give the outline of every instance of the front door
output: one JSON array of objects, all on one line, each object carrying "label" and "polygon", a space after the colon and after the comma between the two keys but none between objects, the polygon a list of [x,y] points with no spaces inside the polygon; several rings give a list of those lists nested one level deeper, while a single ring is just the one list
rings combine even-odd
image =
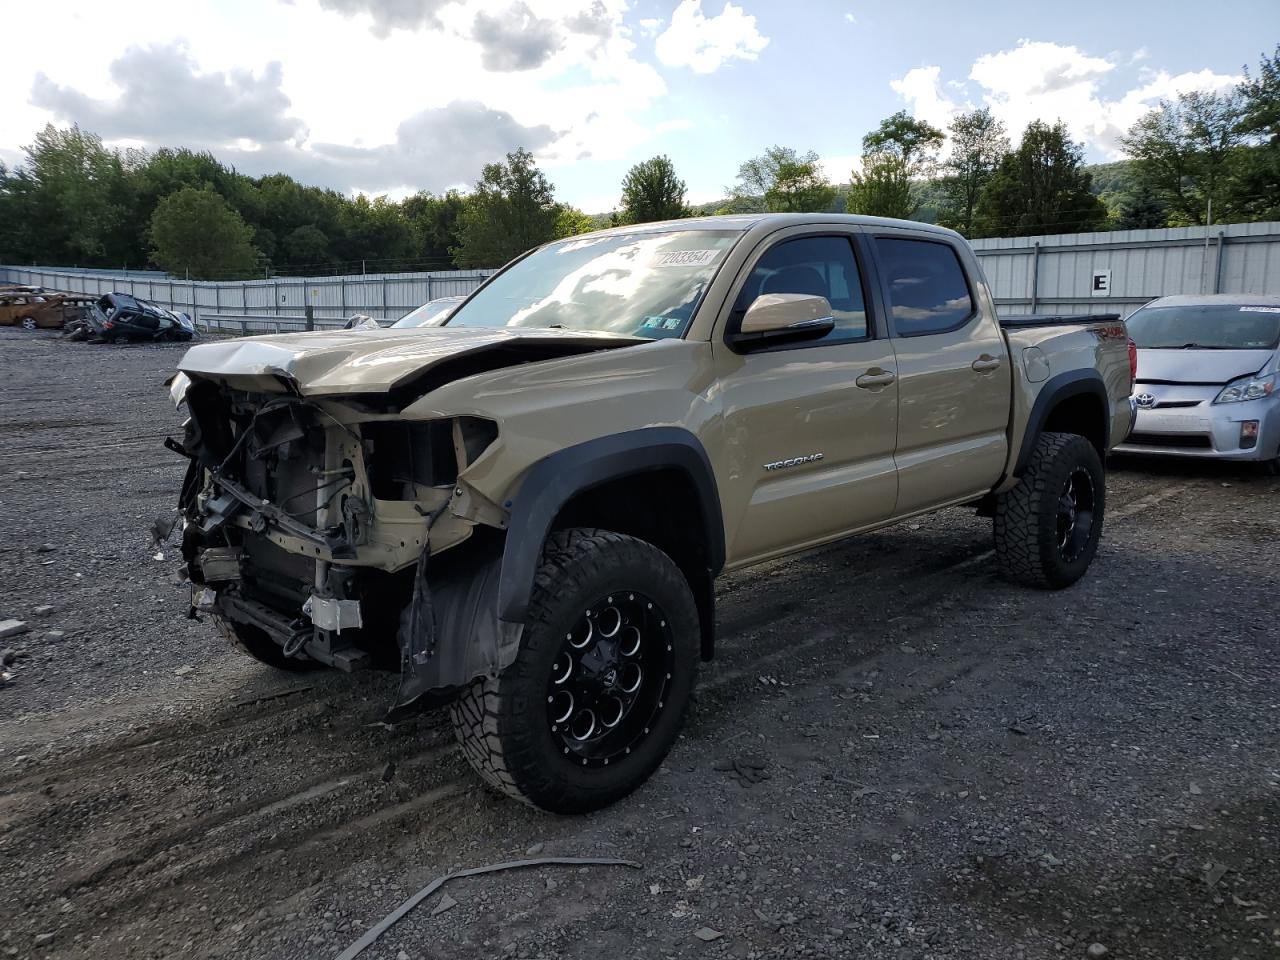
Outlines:
[{"label": "front door", "polygon": [[[816,234],[809,228],[794,228],[782,233],[747,264],[726,323],[713,339],[724,420],[724,455],[721,490],[730,567],[832,539],[891,516],[898,491],[893,451],[897,430],[897,391],[893,345],[875,321],[851,233],[837,229]],[[831,304],[837,328],[821,339],[738,354],[725,345],[724,332],[732,333],[755,297],[773,293],[823,295]]]}]

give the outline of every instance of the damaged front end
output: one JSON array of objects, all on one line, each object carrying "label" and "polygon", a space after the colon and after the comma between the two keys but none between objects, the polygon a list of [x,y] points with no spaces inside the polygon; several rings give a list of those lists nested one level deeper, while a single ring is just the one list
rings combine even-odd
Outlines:
[{"label": "damaged front end", "polygon": [[348,396],[339,399],[300,396],[283,377],[271,391],[259,376],[246,383],[185,373],[175,378],[174,400],[187,403],[189,415],[182,441],[168,445],[191,461],[181,490],[182,548],[194,611],[217,616],[258,659],[284,666],[311,661],[349,671],[369,667],[400,670],[402,679],[389,719],[397,719],[480,676],[499,672],[515,658],[520,627],[498,620],[496,595],[505,513],[466,484],[466,473],[498,437],[496,423],[474,416],[409,422],[375,398]]}]

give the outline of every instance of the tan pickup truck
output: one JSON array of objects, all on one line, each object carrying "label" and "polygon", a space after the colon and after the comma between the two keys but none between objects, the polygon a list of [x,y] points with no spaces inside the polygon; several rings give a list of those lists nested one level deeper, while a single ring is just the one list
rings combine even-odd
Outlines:
[{"label": "tan pickup truck", "polygon": [[464,753],[489,784],[525,802],[560,813],[598,808],[627,794],[651,775],[676,739],[700,662],[713,656],[716,575],[946,507],[965,505],[993,518],[997,561],[1004,574],[1037,588],[1067,587],[1084,573],[1096,551],[1105,509],[1104,455],[1131,430],[1134,354],[1116,316],[1000,319],[974,253],[956,233],[916,223],[832,215],[765,215],[682,220],[609,230],[548,244],[514,261],[462,302],[445,326],[259,337],[199,345],[184,355],[172,392],[191,414],[178,451],[191,460],[181,496],[183,551],[194,603],[255,658],[283,669],[382,667],[401,673],[390,720],[448,701]]}]

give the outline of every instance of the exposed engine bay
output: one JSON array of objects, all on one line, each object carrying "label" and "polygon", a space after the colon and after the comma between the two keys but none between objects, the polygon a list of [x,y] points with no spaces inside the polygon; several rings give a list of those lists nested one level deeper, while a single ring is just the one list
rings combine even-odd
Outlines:
[{"label": "exposed engine bay", "polygon": [[[498,622],[493,601],[505,515],[459,480],[497,437],[496,424],[475,416],[411,422],[353,397],[340,402],[241,390],[213,380],[190,378],[184,397],[190,413],[182,442],[169,445],[190,460],[180,499],[184,568],[192,588],[192,614],[209,613],[221,619],[244,645],[287,660],[312,661],[349,671],[369,667],[401,670],[403,683],[393,713],[405,710],[429,692],[441,692],[506,665],[518,644],[519,626]],[[430,556],[449,550],[448,556],[429,564]]]}]

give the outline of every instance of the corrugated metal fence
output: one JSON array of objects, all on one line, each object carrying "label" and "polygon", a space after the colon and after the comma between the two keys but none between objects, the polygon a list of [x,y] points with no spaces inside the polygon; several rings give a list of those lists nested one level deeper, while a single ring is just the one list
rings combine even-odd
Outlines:
[{"label": "corrugated metal fence", "polygon": [[[974,240],[973,244],[1001,308],[1010,313],[1081,313],[1113,309],[1126,315],[1153,298],[1178,293],[1237,292],[1280,294],[1280,222],[1218,226]],[[77,292],[98,293],[119,290],[192,314],[200,325],[247,331],[299,328],[306,307],[311,306],[318,326],[335,326],[335,320],[359,313],[390,321],[433,298],[468,293],[494,271],[465,271],[274,279],[224,283],[102,275],[51,268],[0,267],[0,279]]]},{"label": "corrugated metal fence", "polygon": [[1217,226],[1073,234],[1020,238],[994,238],[972,242],[1000,307],[1010,313],[1069,314],[1112,309],[1127,316],[1148,300],[1173,294],[1228,293],[1280,294],[1280,223],[1268,222]]},{"label": "corrugated metal fence", "polygon": [[0,266],[0,281],[26,284],[70,292],[96,294],[121,291],[191,315],[201,328],[221,326],[216,318],[253,317],[253,329],[271,329],[265,321],[278,317],[286,330],[310,307],[319,327],[339,325],[333,322],[360,313],[382,320],[394,320],[431,299],[469,293],[495,271],[452,271],[303,278],[294,277],[232,282],[203,282],[157,277],[102,275],[56,268]]}]

